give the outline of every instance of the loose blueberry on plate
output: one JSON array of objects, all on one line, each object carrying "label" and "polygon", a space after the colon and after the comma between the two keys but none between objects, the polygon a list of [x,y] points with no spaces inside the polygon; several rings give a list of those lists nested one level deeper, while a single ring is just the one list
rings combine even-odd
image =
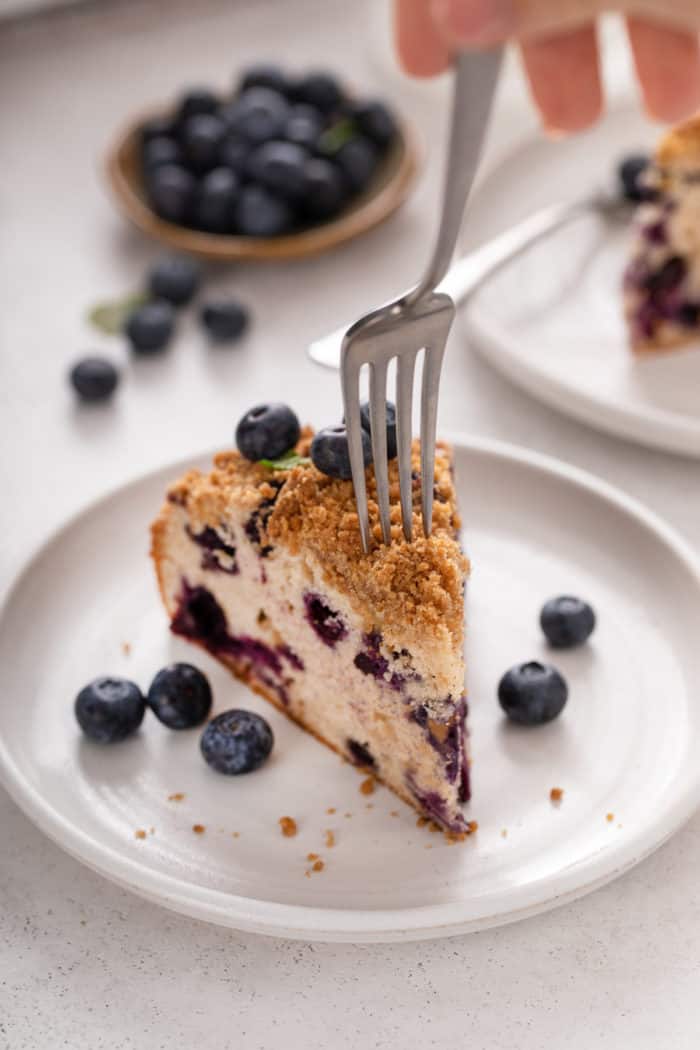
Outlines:
[{"label": "loose blueberry on plate", "polygon": [[240,420],[236,429],[236,444],[243,457],[255,462],[264,459],[277,459],[296,445],[300,435],[300,425],[297,417],[288,405],[280,403],[268,403],[256,406],[248,411]]},{"label": "loose blueberry on plate", "polygon": [[251,88],[261,87],[273,90],[283,95],[289,90],[289,83],[288,78],[284,71],[276,65],[265,63],[259,63],[247,68],[242,75],[240,83],[240,91],[243,92]]},{"label": "loose blueberry on plate", "polygon": [[300,101],[310,104],[324,113],[330,113],[338,108],[343,99],[343,94],[339,84],[335,77],[330,74],[322,72],[312,72],[298,79],[293,89],[294,96]]},{"label": "loose blueberry on plate", "polygon": [[258,147],[249,158],[248,171],[251,178],[276,196],[286,199],[299,200],[307,193],[307,187],[305,169],[308,153],[303,147],[290,142],[272,140]]},{"label": "loose blueberry on plate", "polygon": [[568,697],[568,687],[563,677],[554,667],[533,661],[512,667],[502,678],[498,687],[498,697],[500,705],[510,720],[521,725],[532,726],[544,724],[556,718],[564,708]]},{"label": "loose blueberry on plate", "polygon": [[164,349],[168,343],[173,333],[175,321],[175,311],[171,303],[163,300],[155,300],[144,304],[133,311],[126,323],[125,331],[134,351],[141,354],[149,354],[158,352]]},{"label": "loose blueberry on plate", "polygon": [[204,231],[223,234],[232,231],[234,223],[234,210],[241,181],[234,171],[227,167],[217,167],[203,178],[195,194],[192,221],[195,227]]},{"label": "loose blueberry on plate", "polygon": [[100,677],[89,683],[77,695],[74,706],[75,716],[82,730],[90,739],[99,743],[114,743],[122,740],[130,735],[140,726],[145,710],[145,701],[139,687],[129,680],[113,677]]},{"label": "loose blueberry on plate", "polygon": [[181,125],[191,117],[198,115],[217,113],[220,103],[218,98],[210,89],[203,87],[194,87],[187,90],[181,97],[177,112],[176,121]]},{"label": "loose blueberry on plate", "polygon": [[315,219],[321,219],[328,218],[338,213],[346,198],[345,184],[338,168],[329,161],[323,158],[312,158],[307,161],[305,166],[306,194],[301,206],[307,215]]},{"label": "loose blueberry on plate", "polygon": [[229,131],[252,143],[259,144],[282,135],[289,113],[289,104],[281,94],[266,87],[252,87],[241,94],[239,98],[225,108],[221,115]]},{"label": "loose blueberry on plate", "polygon": [[356,193],[365,189],[376,169],[378,157],[376,148],[369,140],[363,137],[358,136],[351,139],[339,148],[334,158],[347,182]]},{"label": "loose blueberry on plate", "polygon": [[164,165],[180,164],[182,160],[182,151],[176,140],[172,138],[162,136],[152,138],[144,144],[142,152],[142,161],[144,170],[149,171]]},{"label": "loose blueberry on plate", "polygon": [[[341,424],[336,426],[326,428],[317,432],[312,441],[310,452],[310,458],[319,471],[330,477],[346,480],[352,478],[347,432],[345,425]],[[368,466],[372,459],[372,455],[370,437],[366,430],[361,429],[364,466]]]},{"label": "loose blueberry on plate", "polygon": [[289,142],[311,149],[315,148],[324,127],[323,117],[319,110],[307,104],[300,103],[291,107],[284,131],[284,138]]},{"label": "loose blueberry on plate", "polygon": [[623,194],[629,201],[636,203],[653,200],[657,197],[654,188],[644,185],[644,178],[650,167],[650,157],[646,154],[633,154],[622,160],[618,168],[618,175],[621,183]]},{"label": "loose blueberry on plate", "polygon": [[197,184],[192,174],[179,165],[168,164],[158,167],[146,175],[146,184],[148,197],[156,213],[162,218],[175,223],[182,223],[188,217]]},{"label": "loose blueberry on plate", "polygon": [[204,729],[200,743],[201,752],[207,764],[218,772],[228,775],[237,775],[252,772],[264,764],[272,751],[274,739],[270,726],[261,716],[249,711],[233,709],[216,716]]},{"label": "loose blueberry on plate", "polygon": [[178,255],[167,255],[158,259],[152,268],[149,275],[149,289],[154,298],[170,301],[174,306],[184,305],[191,300],[199,284],[201,276],[201,268],[199,264],[189,257]]},{"label": "loose blueberry on plate", "polygon": [[556,648],[569,648],[584,644],[593,632],[596,622],[594,611],[589,604],[576,597],[568,596],[560,596],[547,601],[541,610],[540,623],[543,631],[550,645]]},{"label": "loose blueberry on plate", "polygon": [[389,109],[381,102],[376,99],[352,104],[351,113],[360,132],[381,148],[385,148],[395,137],[397,130],[395,118]]},{"label": "loose blueberry on plate", "polygon": [[186,663],[174,663],[160,670],[153,679],[147,695],[147,704],[162,723],[172,729],[186,729],[199,725],[208,717],[212,703],[212,692],[207,678],[198,668]]},{"label": "loose blueberry on plate", "polygon": [[241,233],[256,237],[266,237],[275,236],[287,231],[293,223],[293,213],[288,203],[268,191],[264,187],[251,184],[242,189],[235,206],[234,213],[235,226]]},{"label": "loose blueberry on plate", "polygon": [[212,339],[218,342],[233,341],[241,337],[247,328],[249,321],[249,315],[247,309],[237,301],[233,299],[206,302],[201,308],[200,317],[202,322]]},{"label": "loose blueberry on plate", "polygon": [[119,373],[114,364],[105,358],[97,356],[90,356],[82,359],[74,365],[70,373],[70,382],[81,399],[86,402],[96,402],[105,400],[110,397],[118,385]]},{"label": "loose blueberry on plate", "polygon": [[[387,442],[387,454],[389,461],[397,456],[397,441],[396,412],[394,404],[387,401],[386,406]],[[370,409],[369,402],[366,401],[361,404],[361,424],[364,430],[371,436]]]},{"label": "loose blueberry on plate", "polygon": [[189,165],[194,171],[202,173],[212,169],[217,164],[219,157],[219,151],[226,134],[226,128],[222,119],[214,114],[198,114],[186,120],[182,128],[181,139],[183,151]]}]

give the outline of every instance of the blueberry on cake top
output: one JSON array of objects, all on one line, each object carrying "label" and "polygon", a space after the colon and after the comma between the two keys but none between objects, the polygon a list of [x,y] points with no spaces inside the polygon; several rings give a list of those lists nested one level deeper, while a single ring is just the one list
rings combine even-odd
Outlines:
[{"label": "blueberry on cake top", "polygon": [[700,334],[700,115],[672,129],[663,137],[647,170],[641,177],[645,189],[635,215],[632,254],[624,276],[624,305],[632,349],[638,352],[667,350],[698,338]]},{"label": "blueberry on cake top", "polygon": [[420,510],[420,449],[414,444],[414,541],[407,543],[401,527],[397,463],[391,462],[392,544],[381,544],[373,469],[366,468],[371,524],[376,543],[368,556],[362,553],[352,482],[325,475],[307,458],[314,433],[303,428],[287,470],[251,461],[236,451],[219,453],[209,474],[191,471],[173,485],[152,530],[152,551],[160,589],[173,632],[204,647],[250,687],[351,762],[368,770],[417,810],[452,832],[468,830],[460,805],[470,797],[466,746],[463,644],[464,585],[469,566],[458,541],[459,524],[449,446],[437,443],[433,532],[427,539],[422,532]]}]

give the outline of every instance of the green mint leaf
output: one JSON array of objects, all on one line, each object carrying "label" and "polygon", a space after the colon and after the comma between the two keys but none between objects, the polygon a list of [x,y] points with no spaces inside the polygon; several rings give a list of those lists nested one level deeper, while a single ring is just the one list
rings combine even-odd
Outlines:
[{"label": "green mint leaf", "polygon": [[128,318],[134,309],[147,301],[148,297],[145,293],[133,293],[119,300],[99,302],[88,311],[88,321],[99,330],[108,335],[115,335],[121,333]]},{"label": "green mint leaf", "polygon": [[301,465],[307,465],[311,463],[310,458],[298,455],[295,451],[290,451],[280,458],[272,460],[268,459],[263,459],[259,461],[260,465],[276,470],[288,470]]},{"label": "green mint leaf", "polygon": [[332,155],[338,152],[342,146],[356,135],[357,131],[355,123],[351,118],[344,118],[339,121],[324,131],[319,140],[319,147],[322,152],[328,155]]}]

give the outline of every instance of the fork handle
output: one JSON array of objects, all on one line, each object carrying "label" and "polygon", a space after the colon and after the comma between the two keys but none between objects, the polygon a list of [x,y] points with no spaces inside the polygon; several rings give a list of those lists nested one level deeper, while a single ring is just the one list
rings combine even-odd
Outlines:
[{"label": "fork handle", "polygon": [[446,163],[442,210],[438,233],[431,260],[420,282],[408,295],[408,300],[413,301],[427,292],[433,291],[446,274],[455,251],[467,198],[476,172],[503,56],[503,48],[493,50],[462,52],[456,56],[455,65],[450,138]]}]

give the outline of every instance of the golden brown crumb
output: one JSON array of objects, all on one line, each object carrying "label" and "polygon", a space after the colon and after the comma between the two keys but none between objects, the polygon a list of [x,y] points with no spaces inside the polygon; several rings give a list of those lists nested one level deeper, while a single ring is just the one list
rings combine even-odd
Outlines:
[{"label": "golden brown crumb", "polygon": [[373,794],[375,790],[376,784],[374,777],[368,776],[360,785],[360,792],[365,795],[369,795]]},{"label": "golden brown crumb", "polygon": [[131,644],[127,641],[122,643],[121,649],[122,648],[123,655],[128,656],[131,652]]},{"label": "golden brown crumb", "polygon": [[434,821],[430,821],[428,826],[428,830],[432,833],[436,833],[443,830],[441,826]]},{"label": "golden brown crumb", "polygon": [[346,812],[344,815],[345,818],[348,819],[352,817],[352,813],[350,812]]},{"label": "golden brown crumb", "polygon": [[240,837],[240,833],[236,831],[234,832],[231,833],[231,834],[233,838],[238,838]]},{"label": "golden brown crumb", "polygon": [[307,858],[306,859],[310,862],[314,861],[318,859],[318,854],[312,852],[307,854]]},{"label": "golden brown crumb", "polygon": [[311,869],[315,872],[320,872],[324,870],[325,865],[322,860],[318,859],[313,864]]},{"label": "golden brown crumb", "polygon": [[424,849],[428,850],[433,848],[432,844],[430,843],[424,845]]},{"label": "golden brown crumb", "polygon": [[477,821],[474,820],[467,823],[467,830],[466,834],[470,835],[474,833],[478,830],[479,826]]},{"label": "golden brown crumb", "polygon": [[168,796],[168,801],[172,801],[179,802],[185,799],[185,794],[181,792],[176,792]]},{"label": "golden brown crumb", "polygon": [[697,168],[700,163],[700,118],[696,115],[668,130],[659,143],[655,155],[656,162],[663,167],[677,166],[685,168]]},{"label": "golden brown crumb", "polygon": [[335,846],[336,841],[334,832],[330,829],[325,830],[325,844],[327,848],[331,848]]},{"label": "golden brown crumb", "polygon": [[146,831],[143,829],[137,829],[134,833],[135,838],[142,840],[146,838]]},{"label": "golden brown crumb", "polygon": [[551,803],[557,803],[561,802],[564,793],[563,789],[557,787],[553,787],[550,791],[549,796]]},{"label": "golden brown crumb", "polygon": [[305,874],[305,877],[310,878],[311,876],[311,872],[310,870],[306,870],[304,874]]},{"label": "golden brown crumb", "polygon": [[506,838],[508,834],[507,828],[506,830],[505,828],[501,830],[501,837]]},{"label": "golden brown crumb", "polygon": [[614,819],[614,815],[611,811],[606,814],[606,821],[609,822],[613,822],[615,818]]},{"label": "golden brown crumb", "polygon": [[416,826],[420,828],[427,826],[430,822],[428,817],[423,816],[419,816],[416,821]]},{"label": "golden brown crumb", "polygon": [[393,817],[399,817],[399,813],[397,810],[393,810],[391,811],[390,812],[390,816]]},{"label": "golden brown crumb", "polygon": [[206,828],[203,824],[194,824],[192,827],[192,831],[196,834],[202,834],[205,832]]},{"label": "golden brown crumb", "polygon": [[465,840],[471,832],[469,831],[458,832],[450,831],[445,831],[445,838],[448,845],[453,845],[465,841]]},{"label": "golden brown crumb", "polygon": [[327,815],[332,815],[336,813],[336,808],[334,807],[329,807],[326,811]]},{"label": "golden brown crumb", "polygon": [[372,803],[366,803],[365,808],[368,810],[370,810],[374,808],[374,804]]},{"label": "golden brown crumb", "polygon": [[297,823],[292,817],[284,816],[279,819],[279,824],[283,836],[288,837],[294,837],[297,833]]}]

